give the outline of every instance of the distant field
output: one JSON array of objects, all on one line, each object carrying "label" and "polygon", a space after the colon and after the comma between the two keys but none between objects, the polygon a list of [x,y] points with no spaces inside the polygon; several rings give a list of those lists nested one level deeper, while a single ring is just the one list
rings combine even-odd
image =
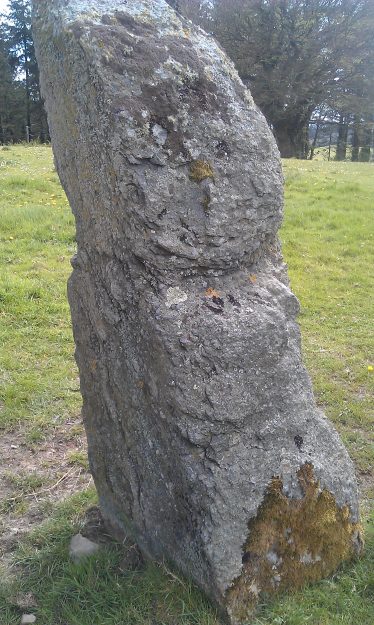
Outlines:
[{"label": "distant field", "polygon": [[[284,161],[286,181],[286,211],[281,237],[293,289],[301,301],[301,323],[305,358],[314,383],[317,400],[338,429],[356,465],[361,487],[367,537],[367,553],[360,562],[350,565],[334,577],[300,593],[279,600],[262,611],[253,625],[374,625],[374,539],[373,516],[374,478],[374,305],[374,165],[317,161]],[[79,419],[80,399],[65,284],[70,271],[69,260],[75,250],[73,218],[55,172],[50,148],[30,145],[0,149],[0,417],[0,457],[14,435],[19,446],[34,459],[33,481],[17,474],[17,467],[10,466],[6,477],[7,506],[0,504],[0,533],[8,525],[17,525],[29,511],[30,496],[37,498],[46,488],[40,456],[61,429],[69,430],[71,422]],[[70,535],[80,527],[85,508],[96,500],[92,487],[82,492],[76,485],[77,494],[63,504],[45,502],[40,507],[40,519],[51,519],[20,540],[19,548],[11,551],[18,564],[19,578],[9,587],[5,572],[0,587],[0,625],[18,625],[23,608],[18,596],[32,595],[36,604],[28,610],[38,615],[37,625],[218,625],[216,614],[194,587],[163,567],[149,565],[141,572],[120,572],[121,553],[113,547],[96,562],[77,568],[69,563],[66,548]],[[71,466],[86,467],[84,451],[68,449]]]}]

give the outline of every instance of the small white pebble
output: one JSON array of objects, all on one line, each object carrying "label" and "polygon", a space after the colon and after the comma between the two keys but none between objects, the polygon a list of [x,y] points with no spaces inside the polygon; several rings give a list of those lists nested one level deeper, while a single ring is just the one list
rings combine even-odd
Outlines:
[{"label": "small white pebble", "polygon": [[72,560],[76,563],[80,562],[87,557],[92,555],[96,553],[99,549],[99,544],[95,543],[84,537],[80,533],[72,537],[69,547],[69,554]]},{"label": "small white pebble", "polygon": [[36,616],[32,614],[23,614],[22,617],[21,621],[21,625],[31,625],[35,623],[36,621]]}]

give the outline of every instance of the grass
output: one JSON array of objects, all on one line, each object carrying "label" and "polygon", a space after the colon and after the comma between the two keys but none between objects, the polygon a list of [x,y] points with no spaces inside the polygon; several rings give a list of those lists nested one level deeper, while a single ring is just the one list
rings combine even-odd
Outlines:
[{"label": "grass", "polygon": [[[374,372],[369,369],[374,363],[372,292],[374,287],[373,166],[368,164],[286,161],[285,165],[287,209],[281,236],[293,288],[303,305],[300,320],[306,362],[313,378],[317,399],[344,439],[365,485],[364,504],[367,545],[365,557],[342,568],[334,577],[262,607],[252,625],[374,625],[374,525],[372,501],[373,491],[373,394]],[[39,146],[16,146],[0,152],[0,260],[3,270],[0,280],[0,429],[24,428],[26,443],[37,448],[55,425],[80,412],[80,401],[65,287],[70,268],[69,259],[74,252],[74,223],[53,167],[50,148]],[[11,578],[4,574],[0,582],[0,625],[19,624],[22,612],[35,612],[39,625],[218,625],[218,617],[198,589],[162,565],[149,564],[137,572],[125,569],[122,551],[113,545],[79,567],[71,563],[66,549],[71,536],[81,528],[85,509],[95,502],[95,492],[89,489],[57,505],[48,504],[50,519],[22,540],[13,555],[16,574]],[[21,515],[23,498],[44,486],[38,472],[7,477],[18,498],[3,505],[15,505]],[[70,465],[85,466],[85,454],[70,452]],[[81,434],[79,424],[71,427],[71,436]]]},{"label": "grass", "polygon": [[28,473],[21,472],[17,474],[10,470],[9,470],[4,473],[3,479],[11,489],[11,493],[7,495],[0,500],[0,514],[5,515],[12,513],[17,517],[22,516],[27,510],[27,499],[29,495],[36,496],[36,491],[46,484],[46,478],[35,471]]},{"label": "grass", "polygon": [[[23,542],[17,553],[17,567],[23,571],[22,582],[3,586],[3,602],[0,593],[1,623],[5,625],[19,625],[22,610],[16,606],[31,592],[37,607],[30,611],[37,614],[39,625],[176,625],[219,625],[217,614],[204,597],[193,585],[163,565],[149,564],[142,570],[133,572],[122,563],[122,551],[114,545],[107,548],[84,564],[76,566],[68,559],[67,544],[72,534],[80,530],[83,511],[96,499],[93,490],[73,497],[55,510],[50,521],[34,532]],[[252,625],[373,625],[374,562],[374,551],[372,543],[365,557],[357,563],[344,568],[335,576],[303,591],[282,598],[275,603],[262,609]]]},{"label": "grass", "polygon": [[[217,625],[216,615],[202,594],[190,583],[177,577],[172,571],[160,565],[148,564],[144,570],[134,572],[125,567],[121,550],[115,545],[108,547],[100,555],[81,565],[73,565],[67,554],[66,544],[72,533],[80,530],[82,513],[94,499],[94,491],[89,491],[74,497],[58,507],[51,520],[27,539],[17,553],[17,564],[26,572],[23,583],[8,590],[8,601],[2,611],[2,623],[9,625],[18,624],[21,612],[11,605],[31,591],[38,601],[38,624],[45,625],[67,624],[72,625],[143,625],[147,623],[174,623],[177,616],[179,625]],[[162,620],[157,621],[159,614]]]},{"label": "grass", "polygon": [[374,363],[373,303],[374,283],[374,211],[373,207],[374,187],[373,166],[369,164],[310,162],[291,162],[285,162],[287,208],[282,237],[293,289],[301,301],[302,308],[299,320],[302,329],[305,360],[313,379],[317,400],[338,429],[360,471],[369,471],[373,468],[374,452],[374,409],[373,405],[374,375],[370,368]]},{"label": "grass", "polygon": [[80,411],[80,396],[74,391],[78,388],[77,373],[72,350],[72,335],[66,293],[66,281],[70,271],[69,260],[75,249],[73,219],[53,165],[50,148],[33,146],[15,146],[4,152],[0,150],[0,215],[0,261],[2,268],[0,279],[0,399],[1,403],[0,428],[8,428],[24,423],[35,432]]},{"label": "grass", "polygon": [[79,466],[83,468],[88,470],[89,469],[88,460],[86,453],[81,451],[71,451],[68,455],[68,461],[70,465]]}]

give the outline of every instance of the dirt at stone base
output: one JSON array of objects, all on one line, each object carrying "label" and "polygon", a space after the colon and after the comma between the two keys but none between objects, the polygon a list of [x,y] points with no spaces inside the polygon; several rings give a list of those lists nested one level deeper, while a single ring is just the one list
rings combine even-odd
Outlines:
[{"label": "dirt at stone base", "polygon": [[[77,462],[77,457],[84,460],[86,452],[86,439],[81,419],[77,417],[46,431],[43,440],[37,443],[29,443],[27,430],[23,428],[0,434],[0,456],[2,460],[0,468],[0,556],[3,566],[10,562],[12,553],[17,547],[23,535],[31,531],[49,517],[50,507],[94,483],[89,470]],[[91,540],[100,544],[111,543],[112,540],[104,524],[100,511],[95,505],[86,510],[86,518],[81,533]],[[136,546],[130,543],[122,546],[124,555],[123,568],[127,570],[141,568],[143,563],[141,555]],[[358,478],[361,494],[361,500],[364,510],[372,494],[372,475],[358,472]],[[32,603],[26,601],[24,607],[30,607]]]},{"label": "dirt at stone base", "polygon": [[83,427],[80,418],[76,418],[52,428],[46,428],[42,439],[37,442],[30,442],[30,435],[26,428],[20,428],[0,434],[0,456],[2,460],[0,468],[0,558],[5,564],[18,545],[21,537],[47,519],[54,504],[84,489],[92,483],[92,478],[86,466],[86,441]]}]

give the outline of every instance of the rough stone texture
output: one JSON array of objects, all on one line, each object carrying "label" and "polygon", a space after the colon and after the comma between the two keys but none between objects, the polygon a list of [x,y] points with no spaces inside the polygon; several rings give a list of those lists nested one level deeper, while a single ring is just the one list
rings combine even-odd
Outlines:
[{"label": "rough stone texture", "polygon": [[77,535],[73,536],[70,542],[69,549],[69,555],[72,560],[76,563],[80,562],[86,558],[97,553],[100,547],[98,544],[90,540],[78,533]]},{"label": "rough stone texture", "polygon": [[213,39],[177,16],[163,0],[37,0],[34,10],[34,30],[57,167],[76,218],[78,249],[69,288],[91,468],[100,497],[101,511],[117,533],[131,533],[147,556],[171,559],[183,572],[193,577],[236,623],[248,617],[259,594],[295,586],[328,573],[360,549],[357,494],[352,464],[335,431],[316,407],[308,376],[301,362],[299,330],[295,320],[299,305],[288,284],[276,234],[282,218],[282,175],[278,150],[264,119],[241,82],[233,66]]}]

